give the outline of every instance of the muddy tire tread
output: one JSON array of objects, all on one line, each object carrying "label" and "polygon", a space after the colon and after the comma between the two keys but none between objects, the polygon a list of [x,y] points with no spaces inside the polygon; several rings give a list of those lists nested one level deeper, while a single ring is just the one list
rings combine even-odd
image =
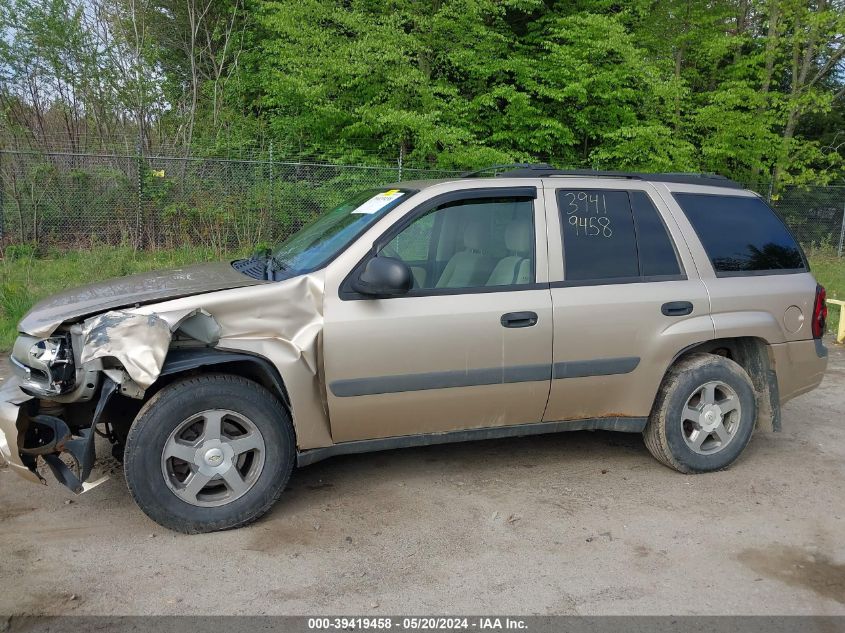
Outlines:
[{"label": "muddy tire tread", "polygon": [[272,486],[251,508],[240,513],[236,517],[214,522],[202,521],[180,520],[157,515],[156,508],[149,507],[140,496],[128,473],[138,456],[134,451],[127,450],[124,457],[124,469],[125,479],[131,495],[142,510],[155,521],[170,529],[187,534],[196,534],[243,527],[252,523],[265,514],[278,500],[285,488],[292,472],[295,461],[295,436],[290,414],[285,406],[272,394],[261,385],[237,375],[218,373],[210,373],[188,377],[170,384],[153,395],[140,410],[127,435],[126,447],[131,447],[138,442],[138,437],[154,411],[162,405],[181,400],[191,400],[195,389],[211,385],[227,384],[242,390],[246,397],[252,397],[273,408],[289,452],[281,478],[281,485]]},{"label": "muddy tire tread", "polygon": [[697,369],[708,366],[720,366],[735,374],[750,385],[754,385],[743,367],[734,361],[719,355],[707,353],[694,353],[682,358],[669,369],[659,389],[643,435],[645,446],[653,457],[666,466],[679,472],[689,474],[718,471],[728,468],[730,464],[706,471],[700,470],[683,463],[673,456],[668,442],[666,420],[670,398],[685,375]]}]

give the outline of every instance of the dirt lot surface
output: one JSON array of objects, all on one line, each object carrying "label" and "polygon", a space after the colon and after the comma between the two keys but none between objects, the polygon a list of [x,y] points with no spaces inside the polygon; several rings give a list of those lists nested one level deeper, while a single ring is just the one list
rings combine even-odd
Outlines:
[{"label": "dirt lot surface", "polygon": [[739,463],[724,473],[682,476],[653,461],[638,435],[586,432],[339,457],[295,472],[289,489],[267,517],[247,529],[209,535],[181,536],[157,527],[134,506],[115,463],[100,464],[116,471],[108,482],[77,498],[56,483],[40,488],[0,471],[0,613],[103,614],[397,614],[402,613],[641,614],[845,614],[845,350],[832,348],[829,372],[821,388],[786,405],[782,434],[757,433]]}]

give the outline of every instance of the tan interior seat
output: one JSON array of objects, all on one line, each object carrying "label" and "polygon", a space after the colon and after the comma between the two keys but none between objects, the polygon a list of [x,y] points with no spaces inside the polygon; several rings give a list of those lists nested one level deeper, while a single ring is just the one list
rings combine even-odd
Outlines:
[{"label": "tan interior seat", "polygon": [[463,236],[464,250],[458,251],[451,257],[436,284],[436,288],[452,288],[473,287],[483,285],[493,265],[493,260],[485,252],[489,230],[487,223],[481,220],[470,220],[465,227]]},{"label": "tan interior seat", "polygon": [[510,222],[505,231],[505,245],[510,254],[498,262],[486,282],[487,286],[523,284],[531,282],[532,262],[530,256],[532,250],[533,228],[531,222],[523,219]]}]

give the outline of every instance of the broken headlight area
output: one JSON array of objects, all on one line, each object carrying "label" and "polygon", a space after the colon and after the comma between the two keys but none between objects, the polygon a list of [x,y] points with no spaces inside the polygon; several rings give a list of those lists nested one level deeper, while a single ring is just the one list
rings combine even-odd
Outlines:
[{"label": "broken headlight area", "polygon": [[43,397],[57,396],[71,391],[75,385],[75,366],[70,334],[40,339],[24,335],[19,336],[14,345],[11,360],[14,371],[22,381],[21,389],[31,395]]}]

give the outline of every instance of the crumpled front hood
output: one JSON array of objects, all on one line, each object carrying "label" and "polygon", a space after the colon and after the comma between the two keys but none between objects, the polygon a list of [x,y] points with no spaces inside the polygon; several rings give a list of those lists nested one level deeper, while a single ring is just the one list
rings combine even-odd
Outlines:
[{"label": "crumpled front hood", "polygon": [[19,331],[35,336],[48,336],[62,323],[75,320],[103,311],[227,289],[263,284],[268,282],[251,278],[237,271],[227,262],[217,262],[176,269],[137,274],[113,279],[68,290],[50,297],[38,303],[24,316],[19,325]]}]

